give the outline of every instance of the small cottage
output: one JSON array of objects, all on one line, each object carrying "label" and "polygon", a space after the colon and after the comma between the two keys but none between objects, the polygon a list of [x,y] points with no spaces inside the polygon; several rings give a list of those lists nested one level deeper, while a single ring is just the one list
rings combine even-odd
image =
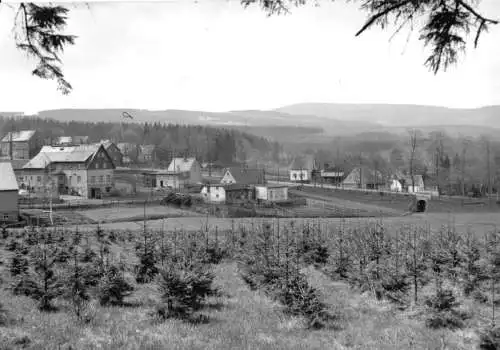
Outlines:
[{"label": "small cottage", "polygon": [[256,199],[260,201],[279,202],[288,200],[288,186],[284,185],[274,184],[269,184],[265,185],[261,185],[255,186]]}]

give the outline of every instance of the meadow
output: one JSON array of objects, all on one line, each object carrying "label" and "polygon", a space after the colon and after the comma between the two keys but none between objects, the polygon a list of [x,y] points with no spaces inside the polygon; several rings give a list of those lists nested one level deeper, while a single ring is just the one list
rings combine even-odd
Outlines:
[{"label": "meadow", "polygon": [[0,235],[0,349],[235,349],[447,349],[498,348],[499,335],[495,322],[499,254],[498,235],[494,226],[480,227],[480,221],[495,220],[493,213],[470,226],[463,225],[468,218],[416,217],[377,219],[298,220],[288,219],[257,219],[198,222],[197,228],[189,229],[168,223],[170,219],[119,229],[96,225],[18,230],[3,230]]}]

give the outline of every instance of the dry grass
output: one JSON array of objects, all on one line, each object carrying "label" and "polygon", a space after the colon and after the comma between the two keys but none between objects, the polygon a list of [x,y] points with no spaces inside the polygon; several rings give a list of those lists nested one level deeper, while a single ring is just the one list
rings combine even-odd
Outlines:
[{"label": "dry grass", "polygon": [[[140,206],[135,207],[125,206],[117,206],[117,207],[86,210],[79,212],[83,215],[96,222],[114,222],[126,220],[140,220],[144,218],[144,207]],[[146,217],[148,218],[161,216],[168,217],[174,217],[197,216],[197,214],[191,211],[159,205],[152,206],[151,204],[146,207]]]},{"label": "dry grass", "polygon": [[[306,330],[302,319],[286,316],[282,311],[282,306],[272,301],[262,293],[250,290],[240,277],[235,262],[229,262],[215,266],[216,284],[222,291],[222,296],[211,298],[207,307],[200,312],[208,318],[206,323],[194,324],[176,320],[170,320],[163,323],[155,323],[148,314],[153,309],[159,297],[154,285],[136,285],[136,291],[126,300],[130,306],[120,307],[103,307],[91,304],[90,313],[95,316],[89,324],[81,324],[72,315],[67,305],[59,301],[59,311],[52,313],[41,313],[31,299],[12,295],[6,288],[10,278],[7,264],[11,253],[0,249],[0,258],[4,263],[0,268],[0,281],[4,281],[0,289],[0,298],[12,321],[5,327],[0,327],[0,349],[94,349],[98,348],[105,349],[471,349],[476,347],[477,337],[473,329],[477,329],[487,317],[489,312],[487,305],[480,305],[470,300],[463,303],[463,308],[474,315],[466,329],[460,331],[432,330],[426,328],[418,308],[404,312],[399,311],[387,301],[378,301],[369,294],[363,294],[351,289],[343,282],[333,281],[321,272],[311,267],[304,269],[310,283],[320,291],[333,314],[339,317],[338,329]],[[121,254],[129,266],[137,262],[132,242],[112,244],[111,254],[117,259]],[[474,229],[499,219],[492,215],[476,218]],[[200,229],[200,218],[192,218],[192,224]],[[436,218],[430,223],[435,226],[444,223]],[[422,295],[433,293],[431,289],[422,291]],[[468,218],[456,218],[460,224]],[[413,222],[418,223],[421,219],[413,217]],[[460,301],[465,300],[457,290]],[[355,225],[359,220],[348,221]],[[231,220],[225,220],[229,227]]]}]

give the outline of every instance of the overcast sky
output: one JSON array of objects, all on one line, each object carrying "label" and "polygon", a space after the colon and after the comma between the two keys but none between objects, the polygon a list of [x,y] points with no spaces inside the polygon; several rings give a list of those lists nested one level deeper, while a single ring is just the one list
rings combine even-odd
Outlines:
[{"label": "overcast sky", "polygon": [[[374,29],[355,39],[354,34],[364,22],[366,14],[358,10],[356,4],[322,2],[320,7],[309,6],[293,10],[291,15],[269,18],[257,7],[244,9],[237,0],[180,0],[160,3],[92,3],[89,10],[86,6],[71,7],[68,32],[79,36],[75,45],[64,52],[64,72],[75,90],[67,97],[56,91],[56,82],[40,80],[30,74],[36,64],[16,49],[12,29],[15,11],[0,4],[0,111],[18,111],[31,112],[48,109],[69,108],[109,108],[182,109],[216,111],[243,109],[270,109],[289,104],[304,102],[421,104],[454,107],[476,107],[500,103],[500,28],[494,28],[482,37],[478,50],[471,49],[459,65],[435,76],[424,67],[426,52],[414,33],[407,45],[407,32],[403,32],[390,42],[391,32]],[[484,0],[480,8],[491,17],[500,17],[500,0]]]}]

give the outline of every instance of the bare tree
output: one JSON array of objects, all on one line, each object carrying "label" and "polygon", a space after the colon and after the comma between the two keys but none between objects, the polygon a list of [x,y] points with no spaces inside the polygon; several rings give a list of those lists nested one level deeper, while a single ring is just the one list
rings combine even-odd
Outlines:
[{"label": "bare tree", "polygon": [[467,138],[463,138],[462,141],[462,151],[461,170],[461,192],[462,196],[465,196],[465,180],[466,160],[466,154],[468,146],[470,142]]},{"label": "bare tree", "polygon": [[411,130],[409,130],[409,149],[410,153],[409,162],[409,167],[410,175],[412,183],[412,190],[414,193],[415,189],[415,181],[414,174],[415,157],[418,144],[418,136],[416,128]]}]

